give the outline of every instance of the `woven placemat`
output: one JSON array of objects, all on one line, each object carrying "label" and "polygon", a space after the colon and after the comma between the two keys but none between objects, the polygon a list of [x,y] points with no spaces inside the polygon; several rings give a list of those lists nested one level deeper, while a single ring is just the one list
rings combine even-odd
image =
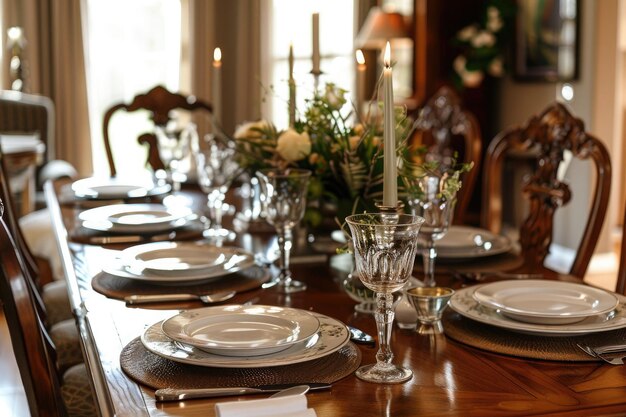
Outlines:
[{"label": "woven placemat", "polygon": [[[73,242],[85,244],[129,243],[141,243],[167,241],[196,240],[202,238],[205,227],[200,221],[193,221],[183,227],[173,230],[145,233],[138,234],[118,233],[111,233],[94,230],[86,228],[80,225],[80,221],[77,221],[77,226],[70,231],[69,236],[69,240]],[[106,242],[106,238],[113,238],[110,242]],[[124,238],[129,237],[128,243]],[[115,238],[120,238],[117,243]]]},{"label": "woven placemat", "polygon": [[302,363],[282,366],[259,368],[217,368],[197,366],[179,363],[159,356],[150,352],[144,347],[138,337],[124,347],[120,356],[121,367],[126,374],[135,381],[154,389],[170,387],[175,388],[193,388],[251,386],[270,384],[285,384],[313,382],[322,383],[333,383],[353,373],[361,363],[361,354],[359,349],[351,342],[346,345],[336,352],[318,359]]},{"label": "woven placemat", "polygon": [[579,349],[576,345],[578,343],[591,346],[596,346],[626,342],[626,329],[622,329],[576,336],[564,336],[556,337],[533,335],[514,332],[477,322],[448,309],[444,312],[443,323],[446,336],[457,341],[486,351],[513,356],[534,359],[560,361],[599,361],[600,359],[591,357]]},{"label": "woven placemat", "polygon": [[175,292],[181,292],[200,295],[210,293],[225,291],[233,291],[242,292],[258,288],[264,283],[270,280],[271,276],[270,272],[266,269],[258,266],[253,267],[228,275],[214,281],[198,284],[157,285],[144,281],[135,280],[112,275],[105,272],[101,272],[92,279],[92,288],[96,291],[110,298],[123,300],[127,296],[138,294],[137,295],[169,294]]}]

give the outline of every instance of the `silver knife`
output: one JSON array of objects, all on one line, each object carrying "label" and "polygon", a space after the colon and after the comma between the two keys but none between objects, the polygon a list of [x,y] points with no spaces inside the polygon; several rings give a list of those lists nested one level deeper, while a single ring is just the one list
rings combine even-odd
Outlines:
[{"label": "silver knife", "polygon": [[155,391],[155,400],[161,402],[166,401],[177,401],[200,398],[208,398],[228,396],[234,396],[278,392],[291,387],[299,385],[308,385],[311,390],[317,390],[330,389],[332,385],[327,383],[296,383],[292,384],[286,384],[264,385],[253,387],[206,388],[196,389],[179,389],[169,388],[159,389]]},{"label": "silver knife", "polygon": [[88,240],[90,244],[99,244],[103,245],[106,244],[127,243],[131,243],[157,241],[168,240],[172,239],[176,236],[173,232],[169,232],[169,233],[157,235],[149,235],[145,236],[135,235],[128,235],[106,236],[98,236],[90,237]]}]

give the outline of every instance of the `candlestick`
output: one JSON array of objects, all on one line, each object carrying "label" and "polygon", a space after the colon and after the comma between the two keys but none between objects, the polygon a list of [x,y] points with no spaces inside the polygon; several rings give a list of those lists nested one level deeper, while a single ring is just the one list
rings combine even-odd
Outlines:
[{"label": "candlestick", "polygon": [[397,168],[395,138],[395,126],[392,72],[390,54],[390,45],[387,41],[384,57],[385,68],[383,69],[384,123],[384,166],[383,189],[383,206],[397,206]]},{"label": "candlestick", "polygon": [[356,105],[357,113],[362,112],[363,110],[365,99],[365,83],[366,67],[364,55],[361,49],[357,49],[356,53],[357,69],[357,88]]},{"label": "candlestick", "polygon": [[319,36],[319,13],[313,13],[312,16],[312,71],[313,75],[321,73],[320,66],[320,59]]},{"label": "candlestick", "polygon": [[289,77],[288,81],[289,91],[289,125],[293,128],[295,124],[296,104],[296,92],[295,81],[293,75],[294,65],[294,61],[293,44],[290,44],[289,49],[289,56],[288,60],[289,64]]},{"label": "candlestick", "polygon": [[217,123],[221,123],[221,109],[222,105],[221,94],[221,69],[222,61],[221,63],[222,56],[221,49],[217,46],[214,50],[212,67],[213,66],[212,88],[213,106],[213,113],[214,119]]}]

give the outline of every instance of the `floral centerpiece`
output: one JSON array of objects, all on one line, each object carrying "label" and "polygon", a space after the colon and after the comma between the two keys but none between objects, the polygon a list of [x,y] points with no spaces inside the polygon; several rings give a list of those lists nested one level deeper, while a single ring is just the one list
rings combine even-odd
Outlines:
[{"label": "floral centerpiece", "polygon": [[512,22],[515,12],[515,2],[511,0],[488,0],[487,5],[479,21],[473,23],[462,28],[456,35],[454,42],[460,52],[453,61],[454,77],[457,86],[471,88],[480,86],[486,76],[501,77],[505,72],[504,58],[506,46],[510,37]]},{"label": "floral centerpiece", "polygon": [[[282,130],[277,129],[273,124],[264,120],[241,125],[235,132],[234,137],[240,156],[240,163],[252,176],[258,169],[270,167],[295,167],[308,169],[313,172],[308,191],[308,199],[311,203],[304,218],[310,226],[317,227],[331,213],[341,220],[350,213],[375,210],[374,202],[382,198],[383,166],[383,146],[381,121],[374,117],[358,120],[347,102],[345,90],[329,82],[323,90],[314,92],[313,97],[306,100],[306,107],[292,127]],[[399,154],[405,152],[410,125],[404,108],[398,107],[396,111],[396,134]]]}]

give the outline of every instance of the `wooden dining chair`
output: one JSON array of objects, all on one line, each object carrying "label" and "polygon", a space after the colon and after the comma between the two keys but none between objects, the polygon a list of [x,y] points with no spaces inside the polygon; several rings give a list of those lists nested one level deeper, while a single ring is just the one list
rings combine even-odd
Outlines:
[{"label": "wooden dining chair", "polygon": [[41,417],[51,417],[64,416],[77,417],[97,415],[92,396],[85,364],[77,364],[59,374],[55,347],[46,327],[41,320],[41,316],[30,289],[30,274],[20,251],[4,220],[0,218],[0,295],[9,330],[11,341],[32,416]]},{"label": "wooden dining chair", "polygon": [[591,203],[582,237],[568,274],[583,279],[598,239],[608,206],[611,182],[611,165],[608,151],[600,140],[585,132],[583,121],[573,116],[563,103],[554,103],[532,118],[523,126],[503,131],[489,145],[484,162],[481,226],[495,233],[502,232],[503,214],[503,168],[507,154],[512,151],[530,154],[536,159],[536,168],[521,188],[525,197],[529,202],[529,213],[521,225],[519,235],[522,255],[525,261],[525,268],[532,269],[541,268],[549,251],[553,236],[553,222],[555,211],[570,201],[572,195],[569,185],[559,179],[558,171],[567,150],[574,158],[593,161],[595,169],[595,184],[592,190]]},{"label": "wooden dining chair", "polygon": [[463,174],[462,179],[463,185],[457,195],[457,200],[453,223],[458,224],[463,224],[479,173],[481,162],[482,139],[479,125],[474,115],[462,107],[460,98],[450,87],[444,86],[435,93],[420,110],[414,122],[414,132],[409,144],[413,146],[427,145],[429,154],[445,158],[457,153],[462,157],[457,162],[474,163],[473,169]]},{"label": "wooden dining chair", "polygon": [[[146,93],[135,96],[130,103],[120,103],[112,106],[105,113],[103,124],[103,135],[105,148],[111,176],[115,176],[117,173],[112,150],[109,128],[112,117],[120,111],[130,112],[142,110],[150,112],[150,118],[154,125],[164,129],[172,117],[174,111],[185,111],[204,114],[212,118],[213,108],[211,104],[197,99],[193,96],[187,96],[169,91],[162,86],[156,86]],[[147,136],[142,134],[138,139],[139,143],[148,144],[148,158],[147,163],[155,170],[164,165],[158,156],[158,150],[155,151],[157,144],[156,138],[148,132]]]}]

